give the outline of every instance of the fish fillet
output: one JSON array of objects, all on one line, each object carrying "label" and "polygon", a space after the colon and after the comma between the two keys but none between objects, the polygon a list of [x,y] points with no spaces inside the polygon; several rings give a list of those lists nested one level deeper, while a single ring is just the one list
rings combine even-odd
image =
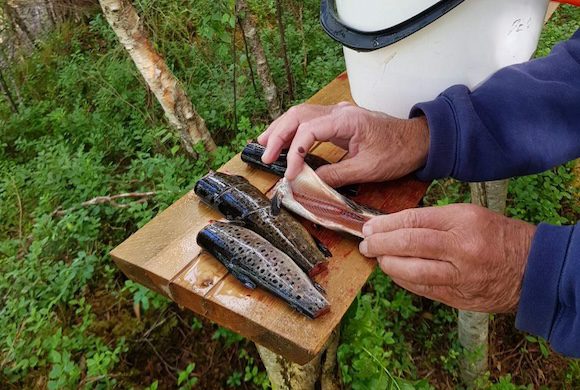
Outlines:
[{"label": "fish fillet", "polygon": [[362,227],[370,218],[382,214],[380,211],[358,204],[342,195],[329,186],[308,166],[304,165],[303,171],[292,181],[284,177],[277,185],[273,202],[273,209],[277,210],[281,205],[301,216],[315,223],[333,230],[342,231],[362,238]]}]

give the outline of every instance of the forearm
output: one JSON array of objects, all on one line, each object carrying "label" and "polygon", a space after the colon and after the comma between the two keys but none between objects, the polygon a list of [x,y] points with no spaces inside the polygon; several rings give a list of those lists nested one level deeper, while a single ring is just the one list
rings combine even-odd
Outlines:
[{"label": "forearm", "polygon": [[533,241],[524,277],[516,321],[516,326],[520,329],[542,337],[548,340],[556,351],[569,356],[580,357],[580,229],[579,225],[560,227],[541,224],[538,228]]},{"label": "forearm", "polygon": [[452,86],[433,101],[415,105],[410,116],[425,115],[429,123],[430,135],[430,147],[426,166],[417,172],[418,177],[425,180],[449,176],[466,181],[478,181],[491,180],[540,172],[580,156],[580,29],[570,40],[555,47],[551,54],[544,58],[505,68],[496,73],[471,93],[465,86]]}]

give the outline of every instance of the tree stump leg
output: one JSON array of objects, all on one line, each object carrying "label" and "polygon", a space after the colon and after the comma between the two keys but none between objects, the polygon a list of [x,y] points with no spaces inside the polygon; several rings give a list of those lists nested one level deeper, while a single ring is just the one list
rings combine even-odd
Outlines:
[{"label": "tree stump leg", "polygon": [[464,350],[464,355],[460,364],[461,378],[465,384],[472,384],[479,377],[487,371],[488,365],[487,361],[488,355],[488,333],[489,315],[486,313],[481,313],[466,311],[459,311],[458,324],[459,341]]},{"label": "tree stump leg", "polygon": [[[461,378],[466,385],[472,385],[475,380],[486,372],[488,368],[488,340],[489,314],[464,311],[459,311],[458,324],[458,331],[460,343],[464,349],[465,355],[460,363],[461,373]],[[470,186],[472,198],[472,203],[503,214],[505,211],[508,185],[510,180],[495,181],[478,183],[471,183]]]},{"label": "tree stump leg", "polygon": [[256,344],[258,352],[266,368],[273,390],[314,390],[319,383],[322,390],[336,390],[340,389],[338,375],[336,354],[339,340],[339,332],[338,327],[331,335],[326,345],[317,357],[303,366],[291,362],[273,352],[266,348]]}]

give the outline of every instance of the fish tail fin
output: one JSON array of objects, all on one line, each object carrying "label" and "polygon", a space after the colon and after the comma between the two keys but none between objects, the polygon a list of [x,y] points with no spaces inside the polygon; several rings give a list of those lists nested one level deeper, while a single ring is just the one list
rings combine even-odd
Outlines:
[{"label": "fish tail fin", "polygon": [[332,253],[326,245],[319,239],[316,236],[312,235],[312,237],[317,247],[324,256],[328,258],[333,256]]},{"label": "fish tail fin", "polygon": [[327,305],[325,306],[316,312],[314,313],[313,318],[317,318],[329,312],[330,312],[330,305]]},{"label": "fish tail fin", "polygon": [[313,284],[316,289],[321,293],[325,295],[326,295],[326,290],[318,283],[314,282]]}]

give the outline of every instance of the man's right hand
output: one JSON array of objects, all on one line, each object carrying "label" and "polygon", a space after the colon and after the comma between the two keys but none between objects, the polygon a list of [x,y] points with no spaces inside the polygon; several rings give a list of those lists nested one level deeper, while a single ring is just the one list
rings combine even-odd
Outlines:
[{"label": "man's right hand", "polygon": [[333,106],[324,106],[303,104],[293,107],[272,123],[258,139],[259,143],[267,147],[262,159],[264,163],[271,163],[276,160],[282,150],[289,147],[287,162],[286,178],[293,180],[301,170],[305,155],[316,141],[328,141],[348,151],[346,157],[340,162],[320,167],[316,172],[329,186],[338,187],[353,183],[379,182],[401,177],[418,169],[425,164],[429,145],[429,133],[426,119],[422,117],[405,120],[392,117],[382,113],[370,111],[347,103],[341,103]]}]

